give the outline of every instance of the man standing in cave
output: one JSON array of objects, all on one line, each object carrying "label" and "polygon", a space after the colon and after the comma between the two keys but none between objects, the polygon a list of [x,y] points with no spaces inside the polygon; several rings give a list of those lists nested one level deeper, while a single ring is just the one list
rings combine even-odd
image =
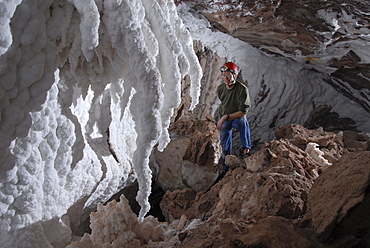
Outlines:
[{"label": "man standing in cave", "polygon": [[227,62],[220,69],[223,77],[224,83],[219,85],[217,89],[217,95],[221,102],[219,109],[219,119],[217,123],[217,128],[220,132],[220,139],[222,150],[222,162],[224,173],[228,172],[229,168],[225,163],[225,157],[232,154],[232,128],[238,129],[242,146],[239,155],[242,159],[250,155],[251,144],[250,139],[250,130],[248,121],[246,115],[250,106],[250,101],[249,92],[247,86],[237,80],[239,72],[239,68],[235,63]]}]

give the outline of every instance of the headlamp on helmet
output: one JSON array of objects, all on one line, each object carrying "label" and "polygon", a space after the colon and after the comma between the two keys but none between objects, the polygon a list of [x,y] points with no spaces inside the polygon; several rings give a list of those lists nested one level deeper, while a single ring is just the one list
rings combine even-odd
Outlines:
[{"label": "headlamp on helmet", "polygon": [[236,64],[231,62],[228,62],[224,64],[220,69],[221,72],[229,71],[234,74],[236,74],[234,75],[238,74],[239,70],[239,68]]}]

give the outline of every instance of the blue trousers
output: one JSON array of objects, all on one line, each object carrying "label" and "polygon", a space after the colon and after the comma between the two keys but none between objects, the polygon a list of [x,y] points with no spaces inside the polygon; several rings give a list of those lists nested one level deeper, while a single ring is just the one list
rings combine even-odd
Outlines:
[{"label": "blue trousers", "polygon": [[250,132],[249,124],[247,119],[246,116],[245,116],[238,119],[223,122],[222,128],[220,132],[220,139],[222,150],[222,160],[223,168],[225,172],[230,168],[225,165],[225,157],[232,154],[232,128],[236,129],[239,131],[242,147],[246,147],[250,149],[251,149]]}]

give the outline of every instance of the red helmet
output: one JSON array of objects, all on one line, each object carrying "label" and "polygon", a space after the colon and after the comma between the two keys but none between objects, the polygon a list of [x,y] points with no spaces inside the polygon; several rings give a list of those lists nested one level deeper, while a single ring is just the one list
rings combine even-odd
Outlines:
[{"label": "red helmet", "polygon": [[234,74],[238,74],[239,70],[239,68],[235,63],[231,62],[228,62],[226,63],[220,68],[221,72],[229,71]]}]

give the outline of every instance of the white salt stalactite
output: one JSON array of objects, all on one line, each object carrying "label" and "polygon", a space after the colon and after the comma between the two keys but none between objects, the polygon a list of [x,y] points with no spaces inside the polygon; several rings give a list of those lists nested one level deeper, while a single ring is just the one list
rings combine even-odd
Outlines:
[{"label": "white salt stalactite", "polygon": [[[200,89],[200,80],[202,75],[200,67],[192,47],[192,40],[190,35],[186,30],[182,22],[178,16],[175,5],[172,1],[142,1],[146,11],[146,19],[153,28],[153,32],[159,44],[160,59],[156,61],[162,77],[162,86],[164,94],[163,107],[161,110],[163,133],[162,131],[158,148],[161,152],[166,146],[170,140],[167,129],[170,123],[170,119],[173,113],[173,109],[179,105],[181,100],[181,78],[187,74],[191,76],[193,84],[191,88],[192,105],[193,109],[198,102]],[[162,23],[159,27],[155,23]]]},{"label": "white salt stalactite", "polygon": [[[160,5],[159,1],[143,1],[144,8],[146,9],[146,13],[147,19],[150,25],[157,23],[162,23],[161,26],[154,26],[153,32],[159,44],[159,52],[164,55],[159,58],[156,62],[160,71],[162,81],[160,86],[164,92],[163,107],[161,111],[161,118],[164,122],[162,123],[164,131],[169,127],[169,120],[173,113],[173,108],[177,107],[180,103],[181,98],[180,91],[181,74],[178,73],[179,69],[179,56],[182,52],[182,48],[176,36],[175,37],[174,27],[170,21],[169,15],[172,15],[165,4]],[[169,136],[167,130],[161,133],[160,147],[166,146],[169,141]]]},{"label": "white salt stalactite", "polygon": [[[160,95],[150,91],[151,88],[156,88],[156,82],[147,77],[147,70],[149,65],[140,63],[147,60],[145,50],[146,48],[140,27],[144,19],[144,11],[141,4],[136,2],[131,3],[125,2],[120,3],[110,2],[106,2],[104,7],[108,10],[104,20],[107,30],[111,35],[114,48],[118,51],[118,63],[124,67],[121,72],[117,69],[117,77],[122,77],[123,88],[116,84],[111,90],[112,95],[117,93],[129,98],[130,102],[123,101],[121,105],[125,118],[129,118],[120,120],[131,125],[125,127],[130,129],[135,139],[135,145],[136,149],[133,153],[132,161],[137,177],[139,184],[139,196],[138,201],[142,208],[142,212],[145,214],[150,206],[147,199],[150,193],[151,179],[151,173],[146,160],[148,151],[155,145],[151,144],[156,141],[156,137],[158,130],[156,122],[159,122],[156,112],[159,105],[157,102]],[[119,132],[120,128],[115,127],[112,132]],[[120,104],[114,106],[119,108]],[[128,62],[126,58],[130,58]],[[149,90],[145,88],[149,86]]]},{"label": "white salt stalactite", "polygon": [[176,6],[173,1],[168,1],[168,7],[172,14],[170,17],[171,22],[176,26],[175,33],[181,43],[183,52],[179,55],[184,58],[180,61],[185,61],[185,63],[180,63],[180,69],[183,75],[189,74],[191,83],[190,86],[190,94],[192,101],[189,110],[192,111],[196,107],[199,102],[200,92],[200,82],[203,76],[201,67],[199,63],[196,55],[193,48],[193,40],[190,33],[179,16],[178,15]]},{"label": "white salt stalactite", "polygon": [[[2,3],[0,6],[0,14],[1,12],[0,21],[0,56],[4,54],[8,49],[12,43],[12,36],[9,24],[10,23],[10,19],[13,15],[17,6],[18,5],[23,1],[21,0],[14,0],[12,1],[7,1],[7,3]],[[0,64],[0,70],[1,72],[1,67],[4,65],[3,62],[1,66]]]},{"label": "white salt stalactite", "polygon": [[[159,143],[158,150],[161,151],[166,147],[170,139],[167,129],[170,124],[170,119],[173,113],[173,109],[177,107],[180,103],[181,97],[181,78],[188,74],[192,81],[190,93],[192,100],[190,110],[194,109],[198,102],[200,93],[200,82],[202,75],[202,71],[194,52],[192,40],[190,35],[179,17],[177,13],[175,4],[171,1],[142,1],[145,7],[149,22],[153,28],[154,35],[159,40],[160,60],[157,60],[162,78],[162,85],[164,94],[163,107],[161,112],[163,123],[162,121],[163,131]],[[160,26],[154,25],[156,23],[162,23]],[[166,54],[166,56],[161,55]]]},{"label": "white salt stalactite", "polygon": [[[137,140],[136,144],[138,148],[135,152],[133,161],[139,184],[139,191],[137,199],[142,208],[139,217],[141,221],[149,208],[149,204],[147,200],[151,190],[151,173],[148,163],[150,154],[160,137],[166,137],[168,127],[173,108],[178,106],[180,102],[180,86],[181,76],[179,64],[189,63],[187,58],[179,59],[183,48],[179,38],[175,35],[177,27],[168,21],[169,16],[177,15],[177,12],[170,12],[165,3],[152,2],[148,1],[128,3],[124,1],[119,3],[105,3],[105,8],[112,10],[107,15],[106,25],[111,36],[114,45],[118,51],[125,69],[123,73],[124,82],[124,95],[130,92],[130,87],[135,89],[130,106],[130,112],[134,121],[137,134]],[[118,30],[126,34],[122,37],[116,35]],[[165,146],[168,142],[168,139],[161,143]],[[165,28],[157,23],[166,24]],[[200,77],[197,82],[199,86],[193,85],[199,88]],[[109,22],[118,18],[119,21]],[[128,64],[126,58],[131,58]]]},{"label": "white salt stalactite", "polygon": [[67,0],[76,7],[81,16],[81,22],[79,26],[80,28],[82,41],[81,48],[83,54],[88,62],[91,61],[94,54],[93,49],[98,46],[99,40],[99,35],[98,31],[100,22],[100,17],[97,6],[93,0]]}]

